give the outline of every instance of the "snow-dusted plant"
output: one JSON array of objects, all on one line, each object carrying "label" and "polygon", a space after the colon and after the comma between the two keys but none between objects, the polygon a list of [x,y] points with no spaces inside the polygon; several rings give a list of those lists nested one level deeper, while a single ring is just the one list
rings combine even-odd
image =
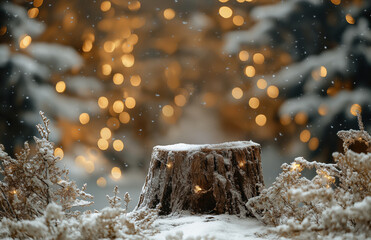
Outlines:
[{"label": "snow-dusted plant", "polygon": [[44,125],[38,124],[37,128],[42,138],[34,138],[36,145],[36,151],[34,156],[30,156],[31,149],[26,141],[24,148],[17,154],[15,159],[11,157],[5,152],[1,144],[0,147],[0,174],[4,177],[0,182],[0,219],[5,217],[9,219],[33,219],[43,215],[48,205],[54,202],[61,206],[63,211],[68,210],[76,206],[87,206],[93,203],[86,199],[92,199],[91,195],[85,192],[86,184],[80,189],[76,186],[75,182],[68,179],[68,170],[60,169],[56,164],[61,158],[54,156],[54,148],[53,143],[49,141],[49,120],[40,112]]},{"label": "snow-dusted plant", "polygon": [[[360,239],[371,237],[371,155],[370,151],[371,137],[364,129],[359,115],[360,130],[338,131],[338,135],[343,141],[344,153],[333,152],[334,164],[328,164],[316,162],[310,162],[301,157],[296,158],[291,165],[285,163],[281,167],[283,171],[276,179],[272,186],[261,191],[261,195],[251,199],[247,202],[247,206],[258,219],[267,224],[275,226],[272,231],[286,237],[294,237],[310,239],[316,239],[320,237],[330,237],[341,236],[347,238],[356,238]],[[368,148],[367,153],[358,153],[351,150],[350,145],[358,141],[365,144]],[[315,168],[317,175],[311,180],[301,176],[301,171],[306,168]]]}]

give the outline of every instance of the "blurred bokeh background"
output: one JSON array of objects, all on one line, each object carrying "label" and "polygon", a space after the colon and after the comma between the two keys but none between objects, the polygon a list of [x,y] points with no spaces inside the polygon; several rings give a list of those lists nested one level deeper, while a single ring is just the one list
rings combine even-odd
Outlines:
[{"label": "blurred bokeh background", "polygon": [[155,0],[1,0],[0,7],[0,141],[12,155],[18,151],[26,140],[32,142],[32,136],[37,135],[35,125],[40,122],[39,111],[44,111],[52,123],[52,137],[56,147],[55,152],[70,171],[71,178],[79,184],[88,182],[88,191],[94,195],[97,209],[105,205],[105,195],[111,192],[114,185],[119,185],[121,192],[129,191],[134,199],[131,208],[136,204],[145,177],[153,145],[180,143],[215,143],[236,140],[252,140],[261,144],[264,176],[267,185],[273,182],[283,162],[290,162],[296,156],[303,156],[311,160],[330,162],[332,152],[338,150],[341,143],[335,133],[342,129],[357,128],[356,111],[361,112],[366,129],[370,130],[371,107],[371,1],[365,0]]}]

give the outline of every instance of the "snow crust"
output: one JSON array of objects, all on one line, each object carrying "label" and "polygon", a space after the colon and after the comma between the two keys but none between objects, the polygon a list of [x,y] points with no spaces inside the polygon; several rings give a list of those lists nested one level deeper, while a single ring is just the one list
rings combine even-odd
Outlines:
[{"label": "snow crust", "polygon": [[170,145],[161,145],[155,146],[153,150],[176,151],[186,151],[191,152],[196,151],[200,151],[203,149],[221,150],[227,148],[232,149],[230,148],[235,149],[244,148],[252,146],[260,146],[260,145],[252,141],[236,141],[232,142],[228,142],[216,144],[189,144],[181,143]]}]

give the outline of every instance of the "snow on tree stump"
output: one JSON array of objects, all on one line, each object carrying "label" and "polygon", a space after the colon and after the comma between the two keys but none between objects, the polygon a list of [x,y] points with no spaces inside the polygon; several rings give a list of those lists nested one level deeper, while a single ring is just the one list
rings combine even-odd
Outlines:
[{"label": "snow on tree stump", "polygon": [[151,161],[148,173],[142,190],[137,208],[147,207],[152,208],[160,207],[160,215],[165,215],[176,212],[187,211],[195,213],[221,214],[225,213],[243,216],[247,216],[251,215],[245,205],[248,199],[260,194],[257,184],[264,184],[261,166],[260,154],[261,150],[260,145],[251,141],[241,141],[239,142],[229,142],[220,144],[204,145],[178,144],[166,146],[157,146],[153,148]]}]

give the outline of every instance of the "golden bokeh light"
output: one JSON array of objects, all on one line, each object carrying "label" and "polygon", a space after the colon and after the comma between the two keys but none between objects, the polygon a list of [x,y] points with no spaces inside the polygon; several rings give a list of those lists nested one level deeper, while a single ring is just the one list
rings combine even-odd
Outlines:
[{"label": "golden bokeh light", "polygon": [[232,20],[235,25],[238,26],[242,26],[244,23],[244,18],[242,16],[238,15],[234,16]]},{"label": "golden bokeh light", "polygon": [[254,97],[250,98],[249,102],[249,106],[253,109],[257,109],[259,106],[260,102],[258,98]]},{"label": "golden bokeh light", "polygon": [[138,42],[139,38],[137,34],[132,34],[128,37],[127,42],[128,43],[132,45],[134,45]]},{"label": "golden bokeh light", "polygon": [[126,67],[132,67],[134,65],[135,59],[133,55],[131,54],[124,54],[121,58],[122,64]]},{"label": "golden bokeh light", "polygon": [[327,71],[326,67],[322,66],[320,68],[320,76],[324,78],[325,77],[327,76]]},{"label": "golden bokeh light", "polygon": [[87,41],[84,41],[82,48],[83,51],[86,52],[90,52],[93,46],[93,42],[89,40],[85,40]]},{"label": "golden bokeh light", "polygon": [[328,110],[327,106],[325,104],[321,104],[318,108],[318,112],[321,116],[325,116],[327,114]]},{"label": "golden bokeh light", "polygon": [[115,113],[119,113],[123,112],[124,108],[124,103],[120,100],[116,100],[113,104],[112,106],[113,110]]},{"label": "golden bokeh light", "polygon": [[80,167],[83,167],[85,164],[86,160],[84,156],[79,155],[79,157],[78,155],[75,159],[75,164]]},{"label": "golden bokeh light", "polygon": [[259,79],[256,84],[258,88],[263,90],[264,89],[267,87],[267,83],[266,80],[262,79]]},{"label": "golden bokeh light", "polygon": [[32,8],[28,10],[28,14],[29,18],[35,18],[37,17],[39,13],[39,9],[35,7],[36,8]]},{"label": "golden bokeh light", "polygon": [[231,93],[233,97],[233,98],[237,99],[241,99],[243,96],[243,90],[241,88],[237,87],[236,87],[234,88],[233,88]]},{"label": "golden bokeh light", "polygon": [[58,148],[55,148],[54,152],[54,156],[57,157],[61,158],[59,159],[62,160],[64,156],[64,152],[61,148],[57,147]]},{"label": "golden bokeh light", "polygon": [[304,112],[298,112],[295,116],[294,120],[296,124],[303,125],[307,122],[308,118],[307,114]]},{"label": "golden bokeh light", "polygon": [[228,2],[230,0],[219,0],[219,2],[224,3]]},{"label": "golden bokeh light", "polygon": [[246,66],[245,71],[245,75],[248,77],[254,77],[256,72],[255,68],[252,66]]},{"label": "golden bokeh light", "polygon": [[301,130],[300,137],[300,141],[304,142],[304,143],[309,141],[311,134],[309,130],[303,130],[302,132]]},{"label": "golden bokeh light", "polygon": [[272,85],[268,87],[267,90],[267,95],[271,98],[277,98],[279,95],[279,90],[276,86]]},{"label": "golden bokeh light", "polygon": [[163,15],[165,19],[170,20],[174,18],[176,14],[174,10],[170,8],[168,8],[164,10]]},{"label": "golden bokeh light", "polygon": [[120,113],[119,117],[119,121],[124,124],[126,124],[130,121],[130,117],[129,113],[125,112],[121,112],[123,113]]},{"label": "golden bokeh light", "polygon": [[98,140],[97,145],[100,150],[107,150],[109,146],[109,144],[107,140],[106,139],[102,139],[102,138]]},{"label": "golden bokeh light", "polygon": [[264,114],[260,114],[256,116],[255,121],[258,126],[264,126],[266,124],[267,120],[266,116]]},{"label": "golden bokeh light", "polygon": [[341,0],[331,0],[331,2],[335,5],[339,5],[341,2]]},{"label": "golden bokeh light", "polygon": [[319,144],[319,139],[315,137],[311,138],[308,144],[309,149],[312,151],[316,150],[318,148]]},{"label": "golden bokeh light", "polygon": [[120,126],[120,122],[117,118],[113,117],[112,117],[108,119],[106,123],[107,126],[112,129],[118,129]]},{"label": "golden bokeh light", "polygon": [[98,106],[102,109],[104,109],[108,107],[109,102],[107,98],[103,96],[101,97],[99,97],[98,100]]},{"label": "golden bokeh light", "polygon": [[118,180],[121,178],[122,172],[121,174],[121,169],[117,167],[113,167],[111,170],[111,175],[114,180]]},{"label": "golden bokeh light", "polygon": [[115,73],[113,77],[113,83],[116,85],[121,85],[124,81],[124,76],[120,73]]},{"label": "golden bokeh light", "polygon": [[89,173],[93,173],[95,169],[95,166],[93,162],[91,161],[86,161],[84,165],[85,171]]},{"label": "golden bokeh light", "polygon": [[102,188],[106,187],[107,183],[106,179],[103,177],[99,177],[96,182],[97,186],[102,187]]},{"label": "golden bokeh light", "polygon": [[177,95],[174,97],[174,101],[177,106],[182,107],[185,105],[187,100],[185,96],[181,94],[178,95]]},{"label": "golden bokeh light", "polygon": [[254,63],[259,64],[263,64],[265,60],[265,58],[263,54],[259,53],[255,53],[253,56],[253,59]]},{"label": "golden bokeh light", "polygon": [[81,124],[85,124],[89,123],[90,119],[90,117],[88,113],[81,113],[79,117],[79,120]]},{"label": "golden bokeh light", "polygon": [[39,7],[43,4],[43,0],[34,0],[33,3],[34,8],[35,7]]},{"label": "golden bokeh light", "polygon": [[132,86],[139,86],[141,83],[141,77],[138,75],[134,75],[130,78],[130,82]]},{"label": "golden bokeh light", "polygon": [[111,2],[109,1],[104,1],[102,2],[100,7],[101,11],[106,12],[110,10],[111,8]]},{"label": "golden bokeh light", "polygon": [[347,22],[350,24],[354,24],[355,23],[355,19],[349,14],[346,14],[346,18],[345,16]]},{"label": "golden bokeh light", "polygon": [[104,51],[108,53],[112,53],[115,49],[115,43],[111,41],[106,41],[103,46]]},{"label": "golden bokeh light", "polygon": [[163,105],[162,112],[165,117],[172,117],[174,114],[174,108],[170,105],[165,105],[164,107]]},{"label": "golden bokeh light", "polygon": [[362,111],[362,109],[360,105],[358,104],[353,104],[350,109],[350,113],[354,116],[357,116],[357,112],[360,114]]},{"label": "golden bokeh light", "polygon": [[5,26],[1,26],[0,29],[0,36],[3,36],[7,31],[7,27]]},{"label": "golden bokeh light", "polygon": [[19,45],[20,45],[20,48],[24,49],[28,47],[31,43],[32,42],[32,38],[28,35],[23,35],[25,36],[21,37]]},{"label": "golden bokeh light", "polygon": [[112,136],[111,130],[109,128],[105,127],[101,129],[100,134],[101,138],[107,140]]},{"label": "golden bokeh light", "polygon": [[129,1],[128,4],[128,9],[131,11],[138,11],[140,9],[141,5],[141,3],[139,1],[135,0],[133,1]]},{"label": "golden bokeh light", "polygon": [[126,43],[123,43],[121,48],[122,48],[123,53],[131,53],[133,51],[134,47],[133,45],[125,42]]},{"label": "golden bokeh light", "polygon": [[247,61],[249,58],[249,53],[245,50],[243,50],[239,52],[239,59],[242,61]]},{"label": "golden bokeh light", "polygon": [[202,191],[202,189],[199,185],[195,185],[194,190],[195,193],[198,193]]},{"label": "golden bokeh light", "polygon": [[66,87],[66,85],[64,81],[59,81],[58,83],[57,81],[55,88],[58,93],[63,93],[65,91]]},{"label": "golden bokeh light", "polygon": [[221,8],[220,6],[219,12],[220,16],[222,16],[224,18],[230,18],[232,16],[233,12],[231,8],[226,6],[222,6]]},{"label": "golden bokeh light", "polygon": [[129,109],[131,109],[135,107],[136,105],[136,100],[132,97],[127,97],[125,101],[125,106]]},{"label": "golden bokeh light", "polygon": [[291,119],[292,120],[290,115],[288,114],[284,114],[280,116],[280,123],[285,126],[289,125],[291,123]]},{"label": "golden bokeh light", "polygon": [[122,151],[124,148],[124,143],[120,140],[114,140],[113,143],[113,147],[115,151]]},{"label": "golden bokeh light", "polygon": [[102,71],[103,75],[107,75],[106,76],[111,74],[112,70],[112,66],[108,64],[103,64],[102,67]]}]

